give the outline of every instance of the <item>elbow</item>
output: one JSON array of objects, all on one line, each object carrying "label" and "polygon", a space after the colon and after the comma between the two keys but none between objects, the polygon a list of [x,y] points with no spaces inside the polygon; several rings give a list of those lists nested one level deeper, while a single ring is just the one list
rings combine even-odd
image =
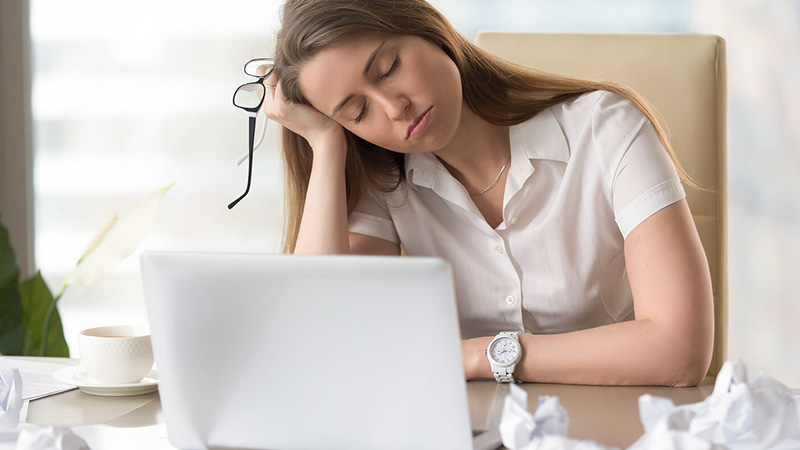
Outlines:
[{"label": "elbow", "polygon": [[676,387],[692,387],[697,386],[704,380],[708,370],[709,363],[689,362],[685,362],[673,375],[673,379],[669,386]]},{"label": "elbow", "polygon": [[695,341],[689,342],[678,351],[673,354],[672,359],[669,381],[667,385],[674,387],[691,387],[699,385],[705,378],[709,369],[711,362],[713,342],[711,339],[704,339],[702,343]]},{"label": "elbow", "polygon": [[640,384],[646,385],[674,387],[692,387],[697,386],[702,383],[706,376],[710,363],[710,359],[703,359],[683,354],[683,352],[669,352],[671,353],[668,357],[662,356],[658,364],[654,364],[648,372],[647,380]]},{"label": "elbow", "polygon": [[662,341],[668,350],[663,354],[667,355],[666,385],[676,387],[690,387],[699,385],[703,382],[711,365],[714,343],[714,325],[713,306],[707,309],[708,314],[701,314],[690,320],[685,318],[675,323],[667,324],[661,329],[666,340]]},{"label": "elbow", "polygon": [[657,338],[650,350],[653,363],[650,367],[651,381],[653,385],[676,387],[690,387],[700,385],[704,380],[711,364],[713,348],[713,326],[707,326],[688,327],[685,322],[679,325],[671,324],[662,324],[658,326]]}]

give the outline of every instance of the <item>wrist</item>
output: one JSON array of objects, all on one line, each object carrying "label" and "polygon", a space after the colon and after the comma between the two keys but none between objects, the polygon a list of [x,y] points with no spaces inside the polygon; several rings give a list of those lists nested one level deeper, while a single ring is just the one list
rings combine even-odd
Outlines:
[{"label": "wrist", "polygon": [[493,375],[486,354],[486,350],[493,337],[489,336],[470,339],[462,341],[462,348],[465,370],[465,375],[467,380],[474,379],[493,379]]},{"label": "wrist", "polygon": [[314,154],[315,159],[319,157],[325,158],[330,157],[344,162],[347,150],[347,140],[345,136],[344,129],[338,123],[334,127],[321,131],[314,135],[306,138]]}]

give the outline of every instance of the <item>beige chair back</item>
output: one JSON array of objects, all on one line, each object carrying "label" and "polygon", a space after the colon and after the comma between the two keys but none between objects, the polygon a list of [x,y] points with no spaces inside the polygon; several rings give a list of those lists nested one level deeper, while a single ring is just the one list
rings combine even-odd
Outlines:
[{"label": "beige chair back", "polygon": [[719,36],[688,34],[564,34],[481,32],[476,39],[477,45],[504,59],[524,66],[574,77],[615,82],[629,86],[645,97],[661,119],[680,162],[690,177],[707,191],[686,186],[687,198],[709,262],[714,294],[715,322],[714,350],[709,375],[715,376],[727,358],[727,300],[728,296],[727,263],[726,128],[726,80],[725,41]]}]

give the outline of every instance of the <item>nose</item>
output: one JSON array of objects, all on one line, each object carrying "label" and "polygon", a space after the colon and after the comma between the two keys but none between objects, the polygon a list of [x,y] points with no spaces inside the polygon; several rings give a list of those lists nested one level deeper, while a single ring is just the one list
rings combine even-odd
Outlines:
[{"label": "nose", "polygon": [[378,101],[381,105],[389,119],[395,121],[406,119],[406,114],[411,101],[404,95],[397,93],[380,93],[377,97]]}]

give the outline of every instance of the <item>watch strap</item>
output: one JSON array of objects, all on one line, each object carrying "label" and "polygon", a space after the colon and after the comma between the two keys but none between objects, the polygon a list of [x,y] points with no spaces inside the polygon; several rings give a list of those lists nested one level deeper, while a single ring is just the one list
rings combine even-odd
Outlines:
[{"label": "watch strap", "polygon": [[496,381],[502,383],[511,383],[516,382],[513,376],[513,371],[509,372],[504,368],[500,368],[494,371],[494,376]]}]

